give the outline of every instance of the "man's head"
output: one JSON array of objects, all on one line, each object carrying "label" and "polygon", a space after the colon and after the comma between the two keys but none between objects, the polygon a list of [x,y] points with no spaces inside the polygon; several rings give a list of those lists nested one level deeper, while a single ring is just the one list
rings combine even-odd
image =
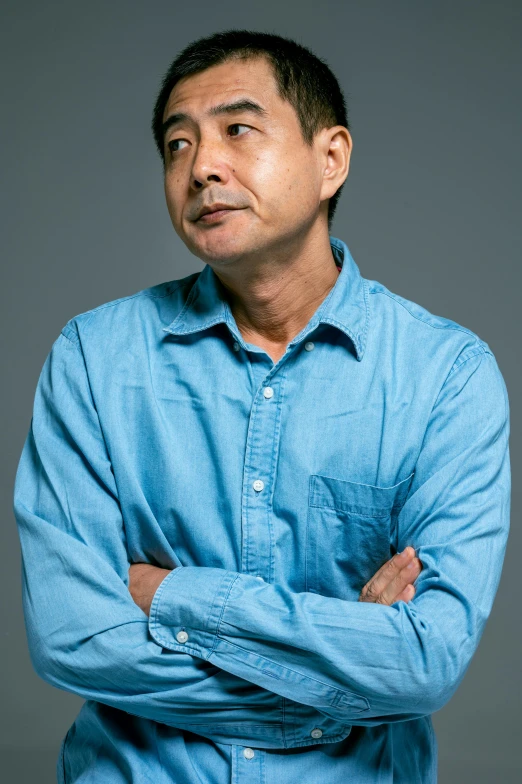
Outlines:
[{"label": "man's head", "polygon": [[[325,62],[296,42],[272,34],[230,29],[192,43],[179,54],[167,71],[154,107],[152,130],[163,162],[167,205],[175,231],[196,256],[209,262],[269,252],[309,231],[321,221],[328,232],[340,193],[347,175],[352,144],[344,100],[339,84]],[[213,218],[200,218],[201,210],[220,203],[236,208]]]}]

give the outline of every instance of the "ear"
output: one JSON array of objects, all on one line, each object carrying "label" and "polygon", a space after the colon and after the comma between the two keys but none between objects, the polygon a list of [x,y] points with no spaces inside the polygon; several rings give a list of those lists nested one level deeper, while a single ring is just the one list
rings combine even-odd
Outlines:
[{"label": "ear", "polygon": [[351,135],[346,127],[338,125],[328,129],[321,130],[318,141],[318,146],[322,171],[322,183],[320,201],[331,198],[344,182],[348,174],[351,154],[353,143]]}]

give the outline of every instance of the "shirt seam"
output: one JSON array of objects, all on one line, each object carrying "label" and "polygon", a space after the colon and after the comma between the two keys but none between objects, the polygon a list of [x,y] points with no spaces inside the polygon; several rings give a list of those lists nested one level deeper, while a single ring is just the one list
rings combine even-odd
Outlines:
[{"label": "shirt seam", "polygon": [[[184,285],[188,285],[187,281],[183,282],[179,282],[175,287],[170,289],[167,293],[160,295],[156,295],[148,293],[148,289],[142,290],[140,291],[107,303],[103,303],[92,309],[84,312],[87,313],[94,313],[103,309],[116,306],[125,302],[141,296],[152,299],[162,299],[167,297],[174,293]],[[170,282],[162,284],[169,286]],[[154,284],[157,285],[163,285],[161,284]]]},{"label": "shirt seam", "polygon": [[[268,722],[264,724],[246,722],[235,724],[226,724],[227,729],[242,730],[246,728],[257,729],[263,729],[265,730],[273,728],[279,731],[283,728],[281,723],[272,723]],[[224,726],[218,721],[213,722],[183,722],[183,727],[201,727],[205,728],[220,727]]]},{"label": "shirt seam", "polygon": [[71,731],[71,727],[69,727],[66,734],[61,747],[60,760],[60,764],[62,779],[63,784],[67,784],[65,769],[65,750],[68,738]]},{"label": "shirt seam", "polygon": [[207,658],[211,656],[215,650],[219,637],[220,629],[225,609],[229,599],[231,591],[233,587],[239,578],[240,574],[237,574],[231,581],[222,604],[221,611],[218,619],[216,625],[216,631],[214,637],[212,648]]},{"label": "shirt seam", "polygon": [[[147,290],[143,290],[115,300],[107,303],[103,303],[96,307],[80,313],[72,317],[67,323],[64,328],[70,329],[69,324],[79,318],[85,316],[89,316],[86,322],[86,324],[90,322],[93,315],[102,310],[122,304],[135,298],[142,297],[154,300],[167,298],[173,294],[185,285],[191,285],[186,281],[184,282],[180,282],[166,293],[161,295],[155,295],[147,292]],[[169,281],[167,283],[163,285],[169,285]]]},{"label": "shirt seam", "polygon": [[369,289],[369,293],[375,295],[383,295],[388,297],[402,307],[414,318],[429,327],[436,329],[459,331],[468,336],[480,340],[480,338],[473,331],[469,330],[462,326],[454,326],[448,323],[439,325],[430,323],[430,322],[411,311],[406,305],[391,292],[380,290],[375,290]]},{"label": "shirt seam", "polygon": [[162,635],[158,633],[156,627],[161,625],[160,621],[158,620],[159,606],[161,599],[167,583],[172,581],[176,575],[178,569],[183,568],[182,566],[173,569],[162,581],[158,587],[152,598],[152,601],[149,610],[149,623],[155,630],[159,639],[166,642],[166,640]]},{"label": "shirt seam", "polygon": [[444,386],[451,376],[465,363],[470,359],[481,354],[493,356],[493,353],[489,350],[480,345],[471,348],[462,355],[460,355],[455,361],[448,374],[444,383]]},{"label": "shirt seam", "polygon": [[[305,681],[312,681],[332,693],[332,701],[328,702],[331,707],[336,707],[335,701],[339,701],[346,695],[353,696],[366,702],[366,708],[357,708],[354,706],[350,706],[356,714],[363,713],[371,709],[369,701],[364,695],[334,686],[308,675],[274,661],[259,653],[254,653],[231,641],[224,636],[222,636],[218,639],[250,656],[255,656],[259,659],[282,670],[296,675]],[[271,673],[264,671],[261,666],[261,672],[270,677]],[[326,699],[328,695],[324,695]]]},{"label": "shirt seam", "polygon": [[[62,329],[60,334],[70,342],[73,346],[79,350],[79,340],[71,336],[75,334],[66,324]],[[72,334],[67,334],[70,332]]]},{"label": "shirt seam", "polygon": [[479,355],[489,355],[493,357],[493,353],[482,344],[476,344],[465,351],[459,354],[453,363],[437,394],[429,414],[429,419],[430,419],[447,384],[451,376],[465,364],[470,359]]},{"label": "shirt seam", "polygon": [[[417,458],[422,452],[426,438],[426,436],[431,419],[450,377],[466,363],[470,359],[481,354],[486,355],[494,356],[490,350],[485,348],[482,344],[477,344],[467,349],[462,355],[462,353],[456,358],[439,390],[430,410],[422,440]],[[405,503],[410,497],[408,493]]]}]

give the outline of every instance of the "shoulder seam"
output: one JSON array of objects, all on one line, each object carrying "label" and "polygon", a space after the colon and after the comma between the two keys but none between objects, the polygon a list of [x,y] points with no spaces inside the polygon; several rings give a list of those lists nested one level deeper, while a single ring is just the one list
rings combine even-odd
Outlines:
[{"label": "shoulder seam", "polygon": [[399,305],[403,307],[411,316],[425,325],[434,329],[450,329],[455,331],[459,331],[467,335],[480,339],[475,333],[462,326],[454,326],[449,324],[441,325],[435,325],[413,313],[406,305],[391,292],[379,290],[379,291],[370,289],[369,293],[374,294],[381,294],[387,296]]},{"label": "shoulder seam", "polygon": [[478,345],[471,347],[466,351],[459,355],[453,364],[449,372],[446,380],[448,380],[451,375],[466,362],[474,356],[481,354],[490,354],[492,357],[493,355],[491,351],[480,344],[476,344]]},{"label": "shoulder seam", "polygon": [[438,397],[446,385],[451,376],[465,364],[469,360],[478,355],[487,355],[494,356],[490,349],[478,344],[459,355],[453,364],[444,382],[441,387]]},{"label": "shoulder seam", "polygon": [[157,296],[147,293],[148,289],[144,289],[133,294],[105,303],[100,304],[100,305],[76,315],[72,320],[81,316],[93,315],[99,311],[110,307],[114,307],[125,302],[141,296],[151,299],[160,299],[168,297],[184,285],[181,281],[176,286],[170,288],[168,292],[162,295]]},{"label": "shoulder seam", "polygon": [[67,339],[71,344],[77,348],[79,348],[79,342],[78,337],[70,327],[66,324],[62,329],[60,333],[63,337]]}]

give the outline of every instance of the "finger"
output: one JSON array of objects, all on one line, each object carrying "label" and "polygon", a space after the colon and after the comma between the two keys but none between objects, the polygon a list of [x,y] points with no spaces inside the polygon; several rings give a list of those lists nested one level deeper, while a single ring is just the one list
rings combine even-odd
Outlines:
[{"label": "finger", "polygon": [[406,586],[416,580],[422,570],[422,563],[416,556],[397,574],[391,578],[388,584],[379,593],[373,581],[370,581],[360,595],[359,601],[379,603],[390,605],[395,601],[397,601],[397,597]]},{"label": "finger", "polygon": [[372,587],[372,593],[376,594],[383,589],[394,576],[399,573],[402,568],[411,560],[415,553],[414,549],[408,545],[401,553],[397,553],[390,559],[383,564],[380,568],[365,585],[360,594],[365,594],[371,585]]},{"label": "finger", "polygon": [[401,571],[412,559],[415,554],[414,548],[408,545],[402,553],[397,553],[381,567],[362,589],[361,596],[366,597],[369,593],[369,600],[374,602],[377,598],[390,582],[393,578],[397,576]]},{"label": "finger", "polygon": [[408,584],[403,590],[391,603],[393,604],[399,601],[403,601],[407,603],[412,600],[415,594],[416,590],[412,584]]},{"label": "finger", "polygon": [[419,575],[422,569],[422,565],[419,559],[415,557],[403,568],[399,574],[394,577],[381,593],[379,596],[378,601],[389,605],[396,601],[396,597],[406,588],[408,584],[413,584]]}]

